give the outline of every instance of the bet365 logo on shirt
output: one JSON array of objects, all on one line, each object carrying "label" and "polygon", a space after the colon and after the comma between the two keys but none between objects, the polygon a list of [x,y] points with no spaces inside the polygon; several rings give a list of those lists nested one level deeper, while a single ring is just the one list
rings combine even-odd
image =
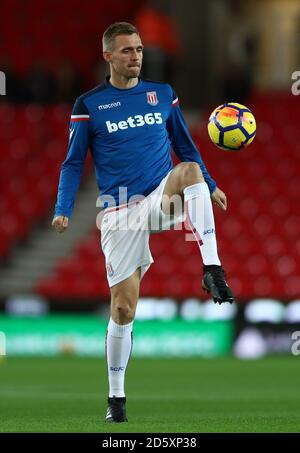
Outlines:
[{"label": "bet365 logo on shirt", "polygon": [[155,112],[153,113],[148,113],[145,115],[137,115],[128,117],[127,120],[123,120],[116,123],[110,121],[106,121],[106,125],[109,133],[117,132],[119,130],[125,130],[129,128],[141,127],[147,125],[162,124],[163,120],[160,112]]}]

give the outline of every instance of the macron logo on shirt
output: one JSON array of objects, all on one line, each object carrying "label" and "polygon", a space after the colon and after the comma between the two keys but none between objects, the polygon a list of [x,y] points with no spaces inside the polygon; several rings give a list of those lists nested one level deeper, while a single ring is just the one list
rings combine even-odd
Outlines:
[{"label": "macron logo on shirt", "polygon": [[125,130],[129,128],[141,127],[142,126],[147,125],[162,124],[163,120],[162,115],[159,111],[154,113],[149,113],[145,115],[137,115],[128,117],[127,120],[119,121],[118,123],[114,123],[110,121],[106,121],[106,125],[109,133],[117,132],[119,130]]},{"label": "macron logo on shirt", "polygon": [[112,108],[119,107],[121,106],[121,102],[119,100],[118,102],[114,102],[107,104],[98,105],[98,109],[101,110],[111,109]]}]

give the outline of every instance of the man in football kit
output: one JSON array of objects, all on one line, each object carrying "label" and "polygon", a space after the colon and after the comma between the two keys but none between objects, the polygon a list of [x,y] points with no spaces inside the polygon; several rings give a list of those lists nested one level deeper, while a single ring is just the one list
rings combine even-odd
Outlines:
[{"label": "man in football kit", "polygon": [[[127,422],[126,414],[124,384],[125,374],[132,347],[132,330],[141,279],[153,261],[149,247],[149,237],[152,230],[149,220],[159,225],[158,230],[168,230],[170,226],[187,219],[200,248],[203,264],[202,288],[211,293],[215,303],[233,302],[234,297],[225,280],[225,275],[218,256],[212,202],[223,210],[227,208],[226,197],[210,176],[190,135],[179,107],[178,99],[170,85],[144,80],[139,77],[142,63],[143,47],[138,31],[133,25],[123,22],[110,25],[103,35],[103,57],[110,67],[110,75],[103,84],[84,94],[76,100],[71,117],[68,153],[61,170],[55,214],[52,224],[58,232],[64,232],[68,226],[80,180],[84,161],[89,147],[93,158],[102,207],[101,216],[101,243],[106,262],[107,277],[111,294],[111,313],[106,336],[106,355],[108,368],[109,390],[106,422]],[[171,156],[171,146],[181,161],[174,169]],[[179,209],[173,201],[175,195],[184,201],[184,208]],[[197,215],[200,206],[201,216]]]}]

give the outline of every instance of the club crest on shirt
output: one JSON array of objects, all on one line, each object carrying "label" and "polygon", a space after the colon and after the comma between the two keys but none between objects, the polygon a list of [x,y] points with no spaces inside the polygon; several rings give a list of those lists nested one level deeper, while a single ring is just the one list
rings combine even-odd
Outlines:
[{"label": "club crest on shirt", "polygon": [[156,106],[157,105],[159,101],[158,102],[156,91],[151,91],[153,92],[149,92],[145,93],[147,94],[147,103],[153,106]]}]

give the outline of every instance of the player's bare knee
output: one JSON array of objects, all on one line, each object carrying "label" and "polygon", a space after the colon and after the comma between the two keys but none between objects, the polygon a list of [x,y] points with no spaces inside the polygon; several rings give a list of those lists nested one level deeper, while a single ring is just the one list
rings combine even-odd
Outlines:
[{"label": "player's bare knee", "polygon": [[134,320],[135,312],[136,301],[131,297],[125,294],[119,294],[112,299],[112,315],[115,322],[122,324],[126,324]]},{"label": "player's bare knee", "polygon": [[198,163],[194,162],[184,162],[186,163],[182,163],[180,179],[181,181],[181,186],[182,190],[187,187],[194,184],[199,183],[204,181],[204,180],[201,169]]},{"label": "player's bare knee", "polygon": [[118,317],[118,321],[123,324],[124,323],[126,324],[134,320],[134,313],[130,305],[126,304],[119,304],[116,306],[116,310]]}]

